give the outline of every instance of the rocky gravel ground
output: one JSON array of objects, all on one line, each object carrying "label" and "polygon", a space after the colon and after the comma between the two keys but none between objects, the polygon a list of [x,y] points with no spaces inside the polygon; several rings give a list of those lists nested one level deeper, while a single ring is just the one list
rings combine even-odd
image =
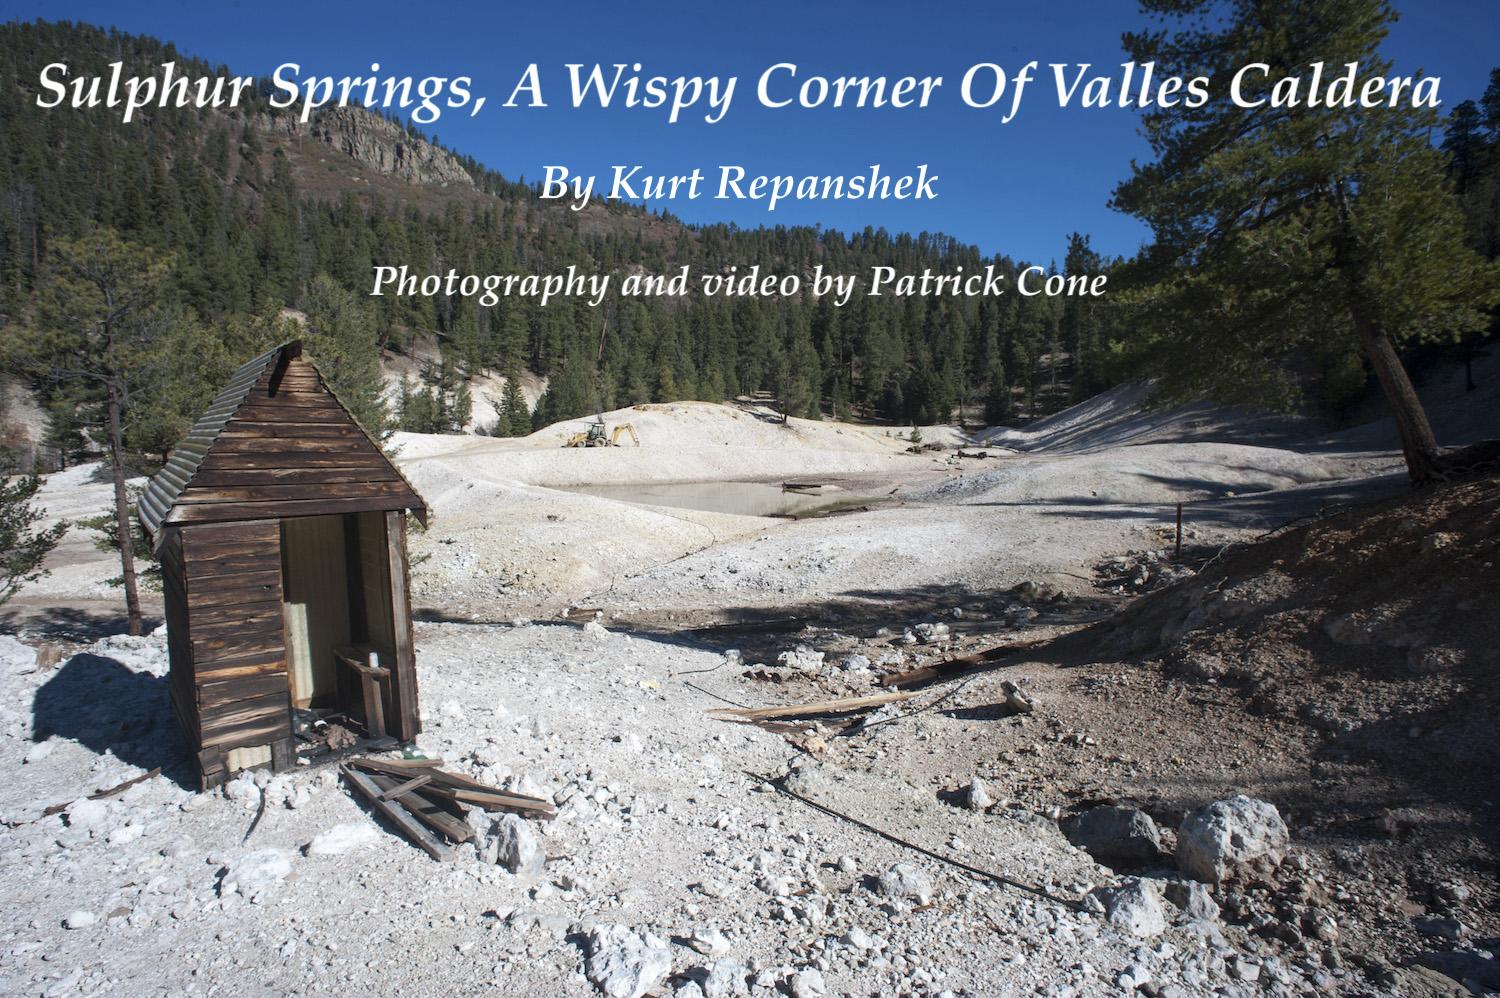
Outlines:
[{"label": "rocky gravel ground", "polygon": [[[1114,994],[1124,979],[1170,994],[1223,986],[1247,993],[1244,941],[1205,911],[1178,908],[1149,880],[1089,897],[1118,879],[1067,842],[1054,822],[1021,807],[955,808],[929,782],[821,761],[791,748],[780,734],[708,718],[710,700],[678,675],[700,669],[693,684],[732,699],[755,692],[716,654],[589,628],[525,624],[519,626],[423,625],[420,677],[428,712],[418,748],[486,781],[552,798],[561,808],[553,823],[526,823],[546,865],[529,867],[496,829],[450,864],[438,864],[374,823],[325,770],[239,780],[208,796],[185,791],[165,696],[163,637],[105,639],[44,670],[10,647],[4,728],[3,853],[0,987],[8,993],[377,989],[469,992],[491,984],[511,993],[912,993]],[[1049,892],[1057,901],[1022,893],[893,844],[776,791],[764,778],[790,774],[789,789],[943,854]],[[151,764],[166,771],[104,802],[87,795],[139,775]],[[66,716],[71,727],[36,740],[37,728]],[[264,797],[266,812],[248,841],[241,841]],[[915,726],[903,733],[918,748],[930,737]]]},{"label": "rocky gravel ground", "polygon": [[[370,816],[327,768],[245,776],[210,794],[196,794],[167,700],[165,636],[108,636],[58,610],[12,618],[17,636],[0,636],[0,992],[22,994],[321,992],[679,995],[1436,995],[1495,990],[1493,819],[1487,802],[1424,789],[1420,773],[1360,747],[1397,722],[1413,747],[1434,733],[1490,751],[1479,678],[1488,631],[1463,644],[1396,641],[1411,603],[1358,588],[1359,567],[1298,589],[1295,556],[1242,568],[1228,547],[1347,493],[1388,489],[1389,454],[1294,454],[1279,443],[1121,446],[1065,419],[1056,428],[1074,450],[974,460],[919,454],[867,433],[841,459],[842,474],[882,477],[902,492],[868,513],[792,522],[636,506],[554,490],[598,457],[623,481],[640,455],[556,454],[554,442],[499,446],[413,440],[409,467],[438,513],[435,528],[414,541],[423,732],[414,750],[488,783],[552,800],[559,813],[550,823],[475,814],[477,842],[438,864]],[[668,482],[699,463],[734,471],[812,469],[845,435],[837,425],[803,428],[808,454],[773,453],[768,424],[691,406],[638,416],[650,441],[681,416],[696,437],[658,457]],[[944,680],[855,721],[737,724],[707,711],[875,693],[880,677],[999,645],[1015,649],[991,671]],[[1426,547],[1415,532],[1394,558],[1423,568],[1421,592],[1443,594],[1444,557],[1470,552],[1454,585],[1487,586],[1495,558],[1474,553],[1488,507],[1462,501],[1467,526],[1428,531],[1459,539]],[[34,603],[96,596],[109,564],[77,544]],[[1339,565],[1366,544],[1352,529],[1302,547]],[[1166,552],[1176,502],[1189,504],[1189,556],[1179,565]],[[1298,593],[1348,591],[1380,611],[1369,620],[1332,599],[1307,610]],[[1466,709],[1454,725],[1388,708],[1390,702]],[[1370,675],[1352,666],[1375,648],[1392,660]],[[1493,773],[1492,753],[1442,763]],[[1456,597],[1443,604],[1463,618],[1483,615]]]},{"label": "rocky gravel ground", "polygon": [[[325,770],[238,779],[216,794],[189,793],[166,699],[164,638],[105,638],[46,670],[9,643],[0,761],[10,775],[0,792],[1,990],[33,994],[365,990],[469,993],[491,987],[513,994],[1112,994],[1409,993],[1404,976],[1379,989],[1357,966],[1322,958],[1317,945],[1295,955],[1219,911],[1240,893],[1194,880],[1316,869],[1271,805],[1233,798],[1161,830],[1147,817],[1096,827],[1108,866],[1083,849],[1093,841],[1062,817],[1069,798],[1026,784],[1027,760],[1058,751],[1102,755],[1110,735],[1054,739],[1047,693],[1036,713],[1002,717],[997,709],[926,711],[810,751],[782,732],[712,719],[704,708],[850,684],[849,671],[828,655],[798,682],[766,684],[739,657],[600,628],[525,622],[503,626],[432,624],[418,628],[425,728],[417,749],[484,781],[553,799],[560,813],[551,823],[480,819],[480,842],[440,865],[376,823]],[[787,790],[944,857],[1034,890],[1019,889],[887,840],[775,789],[779,776]],[[1310,939],[1336,940],[1337,926],[1303,910],[1294,917]],[[87,797],[159,765],[165,773],[100,802]],[[1140,847],[1158,850],[1144,867],[1106,851]],[[263,801],[265,815],[244,840]]]}]

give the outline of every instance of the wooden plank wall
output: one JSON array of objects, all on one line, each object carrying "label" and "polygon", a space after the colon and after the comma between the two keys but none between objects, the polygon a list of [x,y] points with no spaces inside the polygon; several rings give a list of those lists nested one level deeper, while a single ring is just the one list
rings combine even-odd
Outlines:
[{"label": "wooden plank wall", "polygon": [[289,691],[282,619],[280,523],[273,521],[194,525],[181,529],[182,573],[185,585],[189,644],[195,681],[199,748],[223,752],[235,746],[265,744],[290,737]]},{"label": "wooden plank wall", "polygon": [[168,645],[170,665],[169,690],[174,713],[195,749],[201,739],[198,715],[196,687],[191,650],[189,620],[183,571],[183,545],[180,531],[172,528],[167,533],[158,552],[158,558],[162,569],[164,614],[168,632]]},{"label": "wooden plank wall", "polygon": [[187,487],[176,500],[168,522],[192,523],[420,508],[424,504],[323,384],[314,366],[297,357],[267,371],[216,438]]}]

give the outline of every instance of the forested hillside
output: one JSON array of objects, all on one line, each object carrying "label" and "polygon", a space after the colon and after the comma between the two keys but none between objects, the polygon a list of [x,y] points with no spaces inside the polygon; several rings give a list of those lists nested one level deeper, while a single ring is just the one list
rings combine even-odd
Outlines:
[{"label": "forested hillside", "polygon": [[[334,368],[368,419],[376,419],[377,347],[406,350],[420,337],[437,337],[445,363],[428,374],[428,394],[452,393],[465,372],[518,373],[523,366],[550,380],[535,416],[536,423],[637,402],[775,392],[796,415],[852,414],[904,423],[947,420],[962,404],[998,421],[1057,385],[1055,367],[1037,364],[1042,356],[1077,358],[1070,392],[1084,395],[1107,384],[1104,362],[1111,329],[1104,305],[1061,305],[1049,299],[858,298],[844,309],[817,300],[612,300],[596,310],[571,300],[542,307],[511,298],[488,310],[464,299],[368,297],[373,264],[400,262],[422,272],[549,273],[573,264],[590,271],[656,273],[688,263],[700,271],[755,266],[777,273],[806,273],[817,263],[846,274],[884,263],[903,271],[981,267],[988,262],[976,249],[939,235],[846,234],[797,226],[744,230],[722,224],[696,228],[625,205],[577,214],[539,201],[529,187],[506,180],[469,159],[430,149],[442,178],[394,177],[356,161],[324,132],[353,127],[349,121],[302,126],[260,98],[234,113],[155,110],[126,125],[107,109],[46,111],[34,106],[41,66],[66,60],[71,74],[104,73],[118,59],[129,75],[174,59],[191,75],[232,71],[187,58],[169,44],[80,25],[38,23],[0,26],[0,286],[0,313],[12,334],[42,321],[60,269],[86,249],[72,244],[106,227],[131,251],[165,266],[149,310],[160,328],[150,339],[180,357],[187,343],[203,362],[138,395],[127,425],[134,450],[161,451],[233,362],[286,333],[277,318],[287,308],[305,312],[310,349]],[[413,428],[442,429],[461,423],[450,397],[408,407]],[[390,145],[424,146],[414,131],[361,112],[336,112],[367,119],[359,128],[390,133]],[[72,403],[65,385],[37,383],[61,425],[69,422]],[[1080,272],[1105,266],[1076,235],[1064,266]]]},{"label": "forested hillside", "polygon": [[[49,409],[52,446],[65,453],[83,426],[97,423],[98,395],[45,355],[50,337],[89,309],[79,280],[101,248],[100,232],[127,267],[114,275],[139,291],[140,307],[129,318],[132,390],[124,401],[127,444],[148,459],[167,450],[236,362],[285,337],[301,335],[367,422],[440,432],[464,425],[467,375],[537,373],[550,385],[528,421],[513,401],[497,431],[516,434],[557,419],[644,401],[721,398],[755,390],[773,391],[797,415],[851,415],[903,424],[948,420],[962,411],[992,423],[1085,398],[1126,376],[1151,375],[1161,355],[1132,351],[1129,293],[1096,302],[1040,298],[857,298],[843,309],[820,300],[612,299],[597,309],[569,300],[541,307],[517,298],[484,309],[468,299],[369,297],[373,264],[406,263],[420,273],[551,273],[573,265],[591,273],[661,273],[687,263],[700,272],[758,266],[773,273],[807,273],[817,263],[840,273],[863,273],[879,263],[905,271],[1020,267],[938,234],[845,233],[802,227],[693,226],[628,205],[575,212],[539,200],[532,189],[435,145],[403,124],[361,111],[326,112],[305,125],[258,98],[232,113],[154,109],[126,125],[109,109],[46,111],[34,106],[41,66],[64,60],[72,75],[105,73],[118,60],[127,76],[175,59],[189,75],[232,72],[180,54],[168,43],[72,23],[10,24],[0,29],[0,325],[28,357],[8,357]],[[1482,106],[1461,104],[1450,120],[1447,148],[1478,248],[1493,258],[1500,228],[1500,87],[1492,87]],[[1363,390],[1369,377],[1356,352],[1307,348],[1296,364],[1326,405]],[[442,352],[390,413],[381,404],[380,349],[405,352],[434,339]],[[1093,253],[1085,236],[1058,233],[1066,272],[1116,271],[1115,291],[1128,291],[1129,268]]]}]

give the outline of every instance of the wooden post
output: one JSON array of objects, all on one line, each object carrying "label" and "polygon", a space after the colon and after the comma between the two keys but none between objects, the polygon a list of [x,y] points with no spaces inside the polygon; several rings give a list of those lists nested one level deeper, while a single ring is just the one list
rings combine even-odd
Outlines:
[{"label": "wooden post", "polygon": [[1176,506],[1175,554],[1174,560],[1180,563],[1182,554],[1182,535],[1183,505],[1179,502]]},{"label": "wooden post", "polygon": [[410,742],[420,731],[417,682],[414,657],[414,636],[409,597],[409,570],[406,547],[405,511],[388,511],[385,516],[390,576],[393,642],[395,647],[395,661],[391,665],[394,733],[403,742]]}]

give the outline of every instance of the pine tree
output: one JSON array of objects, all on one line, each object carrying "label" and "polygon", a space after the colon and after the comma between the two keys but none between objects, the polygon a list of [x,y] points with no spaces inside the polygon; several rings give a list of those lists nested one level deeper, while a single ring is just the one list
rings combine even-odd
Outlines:
[{"label": "pine tree", "polygon": [[[126,410],[161,385],[152,383],[144,358],[159,356],[163,329],[151,310],[161,296],[169,266],[159,255],[127,242],[112,230],[102,229],[87,239],[57,241],[53,246],[48,293],[40,306],[37,326],[17,349],[15,357],[34,378],[99,403],[99,410],[80,405],[78,412],[101,411],[114,496],[113,513],[118,537],[131,536],[130,502],[126,487],[127,469]],[[141,634],[142,618],[132,544],[120,546],[129,634]]]},{"label": "pine tree", "polygon": [[82,418],[80,410],[85,403],[73,394],[63,391],[53,397],[46,405],[46,423],[42,440],[43,446],[55,456],[55,470],[65,470],[83,453],[85,446],[84,428],[89,420]]},{"label": "pine tree", "polygon": [[[1107,385],[1103,370],[1106,353],[1106,338],[1101,315],[1104,306],[1096,299],[1083,296],[1068,296],[1062,302],[1058,326],[1058,335],[1062,348],[1070,357],[1073,371],[1071,397],[1075,402],[1094,396]],[[1064,272],[1069,275],[1096,275],[1102,271],[1102,259],[1090,247],[1088,237],[1075,232],[1069,236],[1067,253],[1064,262]]]},{"label": "pine tree", "polygon": [[1167,388],[1178,395],[1208,391],[1223,398],[1287,403],[1296,393],[1291,363],[1309,344],[1334,336],[1363,353],[1391,404],[1411,481],[1421,484],[1441,473],[1442,453],[1397,352],[1398,343],[1452,339],[1487,322],[1485,308],[1496,299],[1497,274],[1466,246],[1463,218],[1445,182],[1443,156],[1429,144],[1433,112],[1405,105],[1354,110],[1302,104],[1272,111],[1238,108],[1225,91],[1236,68],[1259,62],[1271,70],[1251,77],[1243,96],[1263,100],[1276,78],[1306,73],[1310,61],[1338,67],[1356,61],[1367,76],[1388,75],[1391,66],[1377,52],[1395,15],[1385,0],[1330,0],[1315,4],[1278,0],[1140,0],[1145,12],[1180,18],[1177,29],[1129,34],[1125,39],[1130,58],[1213,80],[1210,100],[1197,110],[1157,107],[1143,116],[1144,132],[1158,159],[1140,167],[1116,191],[1113,205],[1148,222],[1156,237],[1138,271],[1149,284],[1139,300]]},{"label": "pine tree", "polygon": [[503,392],[500,413],[505,436],[528,436],[532,432],[531,419],[522,389],[519,368],[513,367],[506,376],[506,384]]},{"label": "pine tree", "polygon": [[8,462],[0,461],[0,606],[4,605],[25,584],[47,574],[42,565],[47,554],[55,547],[70,525],[60,522],[50,527],[38,530],[35,525],[44,517],[45,511],[34,506],[33,501],[42,483],[37,476],[12,476],[13,468]]}]

